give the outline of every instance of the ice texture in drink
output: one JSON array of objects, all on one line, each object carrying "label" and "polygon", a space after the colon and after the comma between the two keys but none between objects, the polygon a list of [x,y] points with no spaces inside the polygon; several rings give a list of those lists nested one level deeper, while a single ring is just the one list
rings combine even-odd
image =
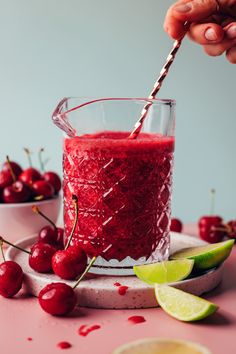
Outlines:
[{"label": "ice texture in drink", "polygon": [[106,131],[93,134],[64,139],[64,156],[63,160],[64,174],[64,218],[66,237],[67,239],[73,227],[75,215],[72,199],[72,193],[78,196],[79,215],[78,222],[72,241],[79,244],[90,255],[102,256],[107,261],[114,259],[121,261],[130,256],[133,260],[146,259],[161,260],[167,257],[169,245],[170,204],[171,195],[174,142],[174,138],[151,133],[141,133],[136,140],[127,139],[129,132],[118,132]]}]

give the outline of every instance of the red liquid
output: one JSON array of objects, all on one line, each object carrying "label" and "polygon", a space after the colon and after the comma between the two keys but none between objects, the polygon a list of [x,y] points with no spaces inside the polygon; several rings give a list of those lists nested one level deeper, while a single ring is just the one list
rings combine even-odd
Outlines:
[{"label": "red liquid", "polygon": [[118,290],[119,295],[125,295],[128,289],[128,286],[120,286],[119,285]]},{"label": "red liquid", "polygon": [[79,328],[78,333],[78,334],[82,336],[86,336],[91,332],[95,330],[99,329],[102,327],[99,325],[94,325],[89,327],[85,325],[83,325]]},{"label": "red liquid", "polygon": [[74,223],[74,209],[71,201],[73,193],[77,195],[79,203],[79,213],[78,224],[72,241],[78,243],[90,255],[100,255],[107,260],[116,259],[121,261],[128,256],[136,260],[142,257],[149,258],[164,239],[168,242],[170,212],[170,200],[172,176],[172,167],[174,144],[174,138],[161,136],[156,134],[141,133],[136,140],[127,139],[129,133],[117,132],[103,132],[97,134],[65,139],[64,144],[64,216],[66,239],[69,235]]},{"label": "red liquid", "polygon": [[128,321],[133,324],[137,324],[141,323],[146,322],[145,318],[142,316],[132,316],[128,318]]},{"label": "red liquid", "polygon": [[72,346],[69,342],[63,341],[64,342],[60,342],[57,344],[57,348],[58,347],[61,349],[67,349],[71,347]]}]

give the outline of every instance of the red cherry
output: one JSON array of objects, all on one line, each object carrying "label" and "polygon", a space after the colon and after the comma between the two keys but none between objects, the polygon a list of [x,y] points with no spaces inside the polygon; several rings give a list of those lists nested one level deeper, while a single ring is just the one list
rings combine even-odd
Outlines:
[{"label": "red cherry", "polygon": [[226,230],[223,224],[223,220],[221,217],[217,216],[203,216],[199,221],[199,233],[201,238],[206,241],[210,243],[216,243],[222,241],[223,237],[227,235]]},{"label": "red cherry", "polygon": [[176,218],[175,218],[171,219],[171,221],[170,230],[176,232],[181,233],[183,226],[182,222],[178,219]]},{"label": "red cherry", "polygon": [[54,172],[49,171],[43,174],[43,178],[48,182],[54,187],[55,193],[56,194],[60,191],[61,187],[61,180],[59,176]]},{"label": "red cherry", "polygon": [[38,299],[40,305],[43,310],[48,313],[55,316],[63,316],[69,313],[75,308],[77,300],[74,290],[68,285],[64,283],[56,282],[58,283],[53,283],[49,284],[42,289],[39,294]]},{"label": "red cherry", "polygon": [[[12,171],[15,176],[17,177],[22,173],[22,169],[20,165],[13,161],[9,161],[11,160],[7,161],[3,164],[2,168],[2,172],[5,173],[5,172],[10,173],[10,167],[11,166]],[[8,165],[10,164],[10,166]]]},{"label": "red cherry", "polygon": [[87,266],[87,256],[83,250],[80,247],[76,246],[69,246],[66,250],[62,250],[58,251],[53,255],[52,260],[52,266],[54,273],[63,279],[68,280],[72,280],[76,278],[82,274],[85,270]]},{"label": "red cherry", "polygon": [[8,172],[5,172],[1,171],[0,174],[0,187],[1,189],[5,188],[5,187],[10,185],[14,182],[12,177],[11,173],[7,171]]},{"label": "red cherry", "polygon": [[17,203],[26,202],[30,200],[31,196],[31,191],[29,187],[27,185],[20,181],[16,181],[11,185],[4,188],[2,194],[2,198],[5,203]]},{"label": "red cherry", "polygon": [[29,264],[31,268],[40,273],[46,273],[51,272],[52,268],[51,261],[52,261],[52,257],[56,251],[56,250],[52,245],[38,242],[31,247],[31,252],[29,256]]},{"label": "red cherry", "polygon": [[38,237],[38,241],[40,242],[47,243],[53,245],[55,245],[57,242],[58,236],[57,229],[54,228],[50,226],[44,226],[39,232]]},{"label": "red cherry", "polygon": [[30,167],[23,171],[19,176],[19,180],[20,180],[25,183],[29,185],[32,185],[34,182],[42,179],[42,176],[38,170],[34,168]]},{"label": "red cherry", "polygon": [[53,186],[49,183],[43,180],[41,180],[34,182],[32,185],[32,190],[35,197],[40,197],[40,200],[47,199],[48,199],[52,198],[54,194],[54,190]]},{"label": "red cherry", "polygon": [[228,222],[226,226],[227,230],[227,236],[231,238],[236,239],[236,220],[232,220]]},{"label": "red cherry", "polygon": [[21,268],[16,262],[12,261],[6,261],[0,264],[0,294],[4,297],[9,298],[14,296],[21,289],[23,280],[23,273]]}]

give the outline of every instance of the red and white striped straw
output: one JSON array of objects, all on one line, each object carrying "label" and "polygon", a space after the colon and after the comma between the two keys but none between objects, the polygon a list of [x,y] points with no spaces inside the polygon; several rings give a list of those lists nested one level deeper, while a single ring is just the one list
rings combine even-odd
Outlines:
[{"label": "red and white striped straw", "polygon": [[[166,62],[162,69],[158,78],[154,85],[153,89],[148,97],[151,100],[155,98],[161,87],[164,80],[167,75],[172,64],[181,45],[183,38],[175,41],[173,47],[166,60]],[[136,123],[133,130],[129,136],[128,139],[136,139],[138,136],[141,130],[149,109],[152,104],[152,100],[146,104],[142,110],[141,115],[139,119]]]}]

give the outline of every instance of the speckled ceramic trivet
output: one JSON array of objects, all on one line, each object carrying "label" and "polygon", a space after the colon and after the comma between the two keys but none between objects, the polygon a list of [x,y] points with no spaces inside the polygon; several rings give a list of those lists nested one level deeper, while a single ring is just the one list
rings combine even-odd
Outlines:
[{"label": "speckled ceramic trivet", "polygon": [[[104,276],[88,274],[88,279],[82,281],[76,289],[78,296],[80,306],[95,308],[106,308],[123,309],[156,307],[157,305],[153,288],[139,280],[136,276]],[[33,271],[28,264],[28,255],[10,246],[6,252],[6,259],[18,262],[23,268],[25,275],[25,283],[29,293],[37,296],[40,290],[47,284],[52,282],[63,281],[53,274],[40,274]],[[196,295],[200,295],[211,290],[217,286],[222,279],[223,265],[208,272],[203,275],[171,284],[178,288]],[[182,234],[175,233],[171,233],[171,254],[179,249],[192,246],[198,246],[206,243],[194,237]],[[22,248],[26,248],[32,245],[35,241],[37,237],[36,235],[20,240],[16,244]],[[70,285],[75,283],[71,281],[64,281]]]}]

